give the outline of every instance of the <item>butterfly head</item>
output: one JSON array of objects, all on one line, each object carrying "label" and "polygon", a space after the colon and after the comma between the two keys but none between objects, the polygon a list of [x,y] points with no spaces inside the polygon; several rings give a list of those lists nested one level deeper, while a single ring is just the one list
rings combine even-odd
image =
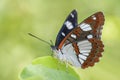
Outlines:
[{"label": "butterfly head", "polygon": [[52,51],[56,50],[56,47],[53,45],[49,46],[51,47]]},{"label": "butterfly head", "polygon": [[52,40],[50,40],[50,46],[52,51],[54,52],[56,49],[57,51],[56,47],[56,45],[55,47]]}]

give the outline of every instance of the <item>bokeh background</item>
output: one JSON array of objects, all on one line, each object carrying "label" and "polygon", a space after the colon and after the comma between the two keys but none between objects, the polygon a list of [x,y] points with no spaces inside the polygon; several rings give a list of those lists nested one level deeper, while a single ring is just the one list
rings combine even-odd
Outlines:
[{"label": "bokeh background", "polygon": [[38,57],[43,56],[50,55],[51,53],[50,47],[42,42],[31,37],[26,33],[30,32],[43,39],[47,41],[48,41],[52,40],[54,43],[57,34],[63,23],[68,14],[74,9],[77,9],[78,13],[78,22],[80,22],[87,17],[94,13],[98,11],[103,11],[105,16],[105,26],[104,24],[102,39],[105,45],[105,50],[102,57],[100,62],[94,66],[94,67],[83,70],[84,69],[79,69],[76,71],[80,74],[81,80],[120,80],[120,0],[0,0],[0,80],[19,80],[19,75],[22,69],[29,64],[30,64],[32,60]]}]

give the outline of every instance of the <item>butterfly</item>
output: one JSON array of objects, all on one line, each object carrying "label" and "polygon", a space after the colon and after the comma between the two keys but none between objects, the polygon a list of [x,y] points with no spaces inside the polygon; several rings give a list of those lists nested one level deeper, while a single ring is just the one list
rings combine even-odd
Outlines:
[{"label": "butterfly", "polygon": [[60,60],[60,61],[69,63],[71,65],[76,67],[80,67],[84,69],[90,66],[95,66],[93,65],[97,62],[99,62],[99,58],[102,57],[102,52],[104,51],[103,47],[104,48],[103,42],[101,40],[101,36],[104,23],[105,19],[104,20],[104,16],[102,12],[98,12],[94,14],[87,18],[79,24],[78,25],[77,18],[77,11],[75,10],[73,10],[68,16],[64,22],[64,23],[57,36],[56,39],[55,45],[51,45],[51,44],[39,38],[41,40],[49,44],[50,44],[51,48],[54,53],[54,56]]}]

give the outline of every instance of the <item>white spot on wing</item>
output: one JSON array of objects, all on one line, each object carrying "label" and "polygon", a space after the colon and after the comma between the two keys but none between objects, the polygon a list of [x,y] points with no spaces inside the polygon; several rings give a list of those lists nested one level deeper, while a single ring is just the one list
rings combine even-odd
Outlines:
[{"label": "white spot on wing", "polygon": [[88,56],[90,54],[88,53],[84,53],[86,52],[82,53],[83,55]]},{"label": "white spot on wing", "polygon": [[78,26],[84,31],[88,31],[92,30],[91,26],[89,24],[83,23]]},{"label": "white spot on wing", "polygon": [[81,54],[77,55],[80,56],[78,57],[84,60],[88,59],[87,58],[87,57]]},{"label": "white spot on wing", "polygon": [[92,46],[82,46],[84,47],[79,47],[81,51],[82,50],[88,50],[92,49]]},{"label": "white spot on wing", "polygon": [[63,35],[61,36],[65,36],[65,33],[64,32],[60,33]]},{"label": "white spot on wing", "polygon": [[71,34],[71,37],[75,39],[77,38],[75,34]]},{"label": "white spot on wing", "polygon": [[88,39],[93,38],[93,34],[92,36],[91,34],[87,36]]},{"label": "white spot on wing", "polygon": [[80,57],[79,60],[82,65],[84,63],[84,59],[83,61]]},{"label": "white spot on wing", "polygon": [[96,20],[96,18],[94,14],[92,17],[93,20]]},{"label": "white spot on wing", "polygon": [[92,49],[92,44],[90,42],[82,43],[82,45],[79,41],[78,46],[80,50],[88,50]]},{"label": "white spot on wing", "polygon": [[84,40],[79,42],[78,41],[78,46],[83,46],[81,47],[86,46],[91,46],[91,44],[88,40]]},{"label": "white spot on wing", "polygon": [[78,42],[78,45],[80,52],[81,53],[86,56],[88,56],[91,51],[92,47],[92,44],[87,40],[82,41]]},{"label": "white spot on wing", "polygon": [[70,21],[66,21],[65,24],[67,28],[67,29],[71,30],[73,27],[72,23]]},{"label": "white spot on wing", "polygon": [[74,18],[74,15],[71,13],[72,18]]},{"label": "white spot on wing", "polygon": [[80,53],[85,53],[83,52],[89,53],[92,51],[90,50],[81,50]]}]

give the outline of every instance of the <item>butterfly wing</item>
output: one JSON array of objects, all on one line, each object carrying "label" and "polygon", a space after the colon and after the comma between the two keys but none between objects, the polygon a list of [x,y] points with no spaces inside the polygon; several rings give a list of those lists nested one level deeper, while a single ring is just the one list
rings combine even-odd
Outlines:
[{"label": "butterfly wing", "polygon": [[57,49],[58,47],[61,42],[65,37],[68,33],[70,33],[76,26],[77,28],[78,23],[77,25],[77,14],[76,10],[73,10],[68,16],[66,20],[65,20],[63,25],[57,36],[55,45]]},{"label": "butterfly wing", "polygon": [[[101,33],[102,27],[104,23],[104,16],[102,12],[97,12],[86,19],[76,27],[70,32],[66,35],[66,36],[61,42],[58,47],[59,50],[60,48],[62,52],[66,54],[68,51],[69,53],[67,54],[69,54],[71,50],[73,51],[70,53],[74,53],[75,54],[71,54],[73,55],[71,56],[76,55],[78,61],[81,67],[84,68],[88,67],[89,66],[93,66],[95,62],[98,62],[99,61],[99,57],[101,57],[101,53],[103,52],[103,48],[104,46],[101,40]],[[72,48],[68,47],[69,44],[73,45],[71,46]],[[73,60],[75,60],[75,56],[74,59],[72,59],[73,62],[77,62]],[[75,65],[79,64],[78,63],[76,64]],[[72,63],[73,64],[74,66],[74,63]],[[71,49],[75,49],[73,50]]]},{"label": "butterfly wing", "polygon": [[[83,63],[81,67],[84,68],[88,67],[89,66],[93,66],[95,62],[98,62],[99,61],[99,57],[103,56],[102,55],[102,53],[104,50],[103,48],[104,46],[101,40],[101,36],[102,32],[101,32],[103,27],[102,27],[104,24],[104,20],[105,22],[104,16],[102,12],[98,12],[94,14],[86,19],[81,23],[80,24],[78,27],[80,27],[80,28],[83,32],[82,37],[80,37],[80,41],[79,40],[78,45],[80,53],[79,55],[78,53],[78,57],[79,61],[82,61],[83,59]],[[85,61],[83,58],[83,56],[86,56],[86,53],[83,52],[87,51],[87,54],[88,55]],[[83,41],[88,41],[87,43],[81,44],[81,41],[80,43],[81,39]],[[81,49],[81,46],[86,45],[89,43],[90,45],[87,46],[82,49],[83,47]],[[88,51],[86,50],[90,50]],[[88,48],[89,46],[89,49]]]}]

